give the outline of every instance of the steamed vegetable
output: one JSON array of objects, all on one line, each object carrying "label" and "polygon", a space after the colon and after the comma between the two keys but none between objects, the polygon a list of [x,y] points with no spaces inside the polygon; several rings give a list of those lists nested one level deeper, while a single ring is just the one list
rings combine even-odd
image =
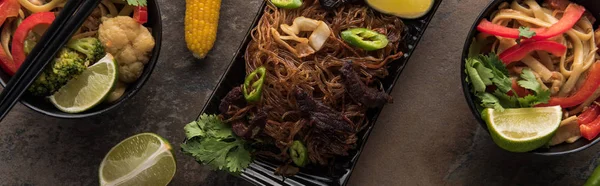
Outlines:
[{"label": "steamed vegetable", "polygon": [[155,44],[155,40],[149,30],[145,27],[137,22],[133,18],[126,16],[118,16],[116,17],[107,19],[99,26],[98,37],[105,49],[105,51],[113,55],[119,66],[119,81],[126,83],[134,83],[141,75],[145,66],[150,60],[150,54],[154,48]]},{"label": "steamed vegetable", "polygon": [[238,173],[247,167],[248,167],[252,160],[250,153],[251,149],[248,148],[246,142],[233,134],[231,127],[225,124],[218,116],[203,114],[198,120],[187,124],[184,128],[186,135],[186,142],[181,145],[183,152],[194,157],[200,164],[208,165],[214,169],[227,171],[231,173]]},{"label": "steamed vegetable", "polygon": [[52,94],[58,90],[64,85],[71,79],[80,74],[87,68],[86,60],[80,56],[77,52],[64,48],[59,53],[53,61],[49,64],[28,89],[28,91],[34,95],[41,96],[47,96]]},{"label": "steamed vegetable", "polygon": [[97,38],[92,37],[77,39],[71,41],[66,45],[71,49],[77,51],[85,55],[87,60],[91,63],[94,63],[106,55],[104,48],[101,42]]},{"label": "steamed vegetable", "polygon": [[186,0],[185,31],[185,38],[188,48],[196,58],[203,59],[213,47],[214,43],[216,40],[217,30],[219,18],[219,13],[221,4],[221,0]]}]

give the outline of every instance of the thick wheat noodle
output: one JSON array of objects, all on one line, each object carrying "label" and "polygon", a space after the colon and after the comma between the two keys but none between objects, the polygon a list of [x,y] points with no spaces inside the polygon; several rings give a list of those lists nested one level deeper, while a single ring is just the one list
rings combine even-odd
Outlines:
[{"label": "thick wheat noodle", "polygon": [[[591,21],[584,15],[572,28],[562,35],[551,39],[568,46],[570,50],[565,55],[557,57],[552,57],[546,52],[537,51],[526,57],[521,62],[525,63],[528,67],[533,69],[536,76],[543,78],[542,87],[546,87],[546,84],[552,84],[552,95],[562,97],[570,96],[581,86],[587,72],[591,66],[596,60],[600,58],[597,54],[600,33],[595,33]],[[541,28],[549,27],[558,22],[564,10],[552,10],[547,7],[543,7],[534,0],[525,0],[519,3],[521,1],[514,1],[508,5],[508,3],[500,5],[498,11],[494,12],[491,18],[492,23],[515,28],[522,26]],[[500,53],[504,50],[516,44],[513,39],[508,39],[500,37],[496,37],[491,46],[492,52]],[[588,106],[594,102],[600,95],[600,90],[596,90],[594,94],[585,100],[585,102],[572,109],[567,109],[569,115],[577,115]],[[512,74],[519,74],[522,65],[509,68]],[[485,39],[491,36],[484,34],[478,34],[477,39]]]},{"label": "thick wheat noodle", "polygon": [[112,2],[108,0],[102,0],[101,3],[102,4],[108,9],[110,16],[114,17],[118,16],[119,12],[113,2]]},{"label": "thick wheat noodle", "polygon": [[71,38],[72,39],[77,39],[89,37],[95,36],[97,33],[97,31],[87,31],[89,32],[84,32],[76,35]]},{"label": "thick wheat noodle", "polygon": [[[378,82],[374,77],[379,78],[387,76],[387,64],[403,56],[399,48],[404,26],[402,22],[398,17],[383,15],[376,13],[366,5],[347,5],[330,12],[322,9],[317,0],[305,0],[302,8],[291,10],[278,9],[269,3],[266,8],[256,27],[252,30],[251,35],[252,40],[249,44],[244,56],[246,63],[246,73],[250,73],[262,65],[267,69],[261,101],[257,108],[270,108],[268,115],[268,121],[262,133],[279,148],[281,154],[267,153],[259,153],[263,155],[277,156],[278,159],[289,160],[286,150],[294,139],[309,139],[310,132],[302,132],[303,126],[309,122],[303,119],[297,109],[292,91],[295,87],[299,87],[310,93],[315,99],[340,112],[350,119],[352,126],[357,131],[364,126],[366,108],[352,101],[345,94],[345,89],[341,82],[339,69],[344,63],[352,61],[359,71],[364,82],[374,86]],[[333,33],[321,49],[314,54],[300,59],[292,52],[275,42],[270,29],[276,29],[281,33],[280,24],[291,24],[294,19],[301,16],[322,21],[328,24]],[[369,52],[350,46],[340,38],[339,33],[344,30],[358,27],[369,28],[387,35],[390,42],[385,48],[377,51]],[[243,112],[235,112],[236,116],[248,114]],[[298,37],[308,37],[307,33],[301,33]],[[253,112],[258,109],[242,109],[249,112]],[[294,42],[288,41],[293,46]]]}]

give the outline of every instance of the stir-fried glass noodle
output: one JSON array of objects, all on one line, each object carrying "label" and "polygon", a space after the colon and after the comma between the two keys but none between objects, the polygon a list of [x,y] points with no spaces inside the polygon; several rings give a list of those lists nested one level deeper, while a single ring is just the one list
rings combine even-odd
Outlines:
[{"label": "stir-fried glass noodle", "polygon": [[[306,145],[309,159],[311,163],[326,165],[331,157],[347,154],[349,149],[353,148],[356,141],[356,133],[365,127],[366,122],[365,113],[369,105],[356,100],[373,93],[363,91],[361,95],[352,95],[357,93],[345,84],[352,80],[353,74],[357,74],[356,79],[369,87],[356,85],[356,89],[369,88],[374,90],[381,85],[377,79],[388,76],[387,64],[404,55],[399,49],[404,25],[398,17],[379,14],[364,5],[349,4],[332,11],[324,10],[317,0],[306,0],[302,8],[290,10],[281,9],[269,4],[257,26],[252,32],[252,39],[246,51],[246,72],[249,74],[261,67],[266,68],[262,98],[258,104],[225,107],[222,111],[227,122],[232,124],[234,132],[236,128],[236,122],[245,121],[249,116],[251,125],[261,114],[265,115],[266,124],[259,134],[253,135],[252,139],[267,145],[256,154],[277,159],[284,162],[292,163],[288,151],[294,140],[302,140]],[[371,29],[387,36],[389,43],[382,50],[368,51],[350,46],[340,36],[341,31],[358,27]],[[324,34],[326,41],[317,51],[303,48],[301,44],[303,38],[313,39],[317,34]],[[300,31],[297,36],[281,36],[287,33],[285,29],[298,27],[303,31],[302,24],[307,22],[314,23],[313,33]],[[303,103],[312,106],[313,110],[308,114],[302,113]],[[342,66],[351,62],[350,70],[347,81]],[[384,103],[392,100],[390,96],[380,96]],[[328,26],[330,30],[322,29],[321,25]],[[329,126],[318,126],[325,121]],[[319,42],[311,40],[311,44]],[[228,102],[224,99],[222,105]]]},{"label": "stir-fried glass noodle", "polygon": [[[564,34],[551,39],[567,46],[569,51],[562,56],[553,56],[547,52],[543,51],[537,51],[531,53],[521,60],[522,64],[510,65],[508,67],[509,72],[516,77],[520,74],[524,67],[528,67],[532,69],[543,89],[550,90],[552,97],[566,97],[572,94],[582,85],[588,71],[594,62],[598,59],[597,50],[598,50],[591,17],[586,16],[582,16],[575,26]],[[492,23],[514,28],[518,28],[523,26],[533,28],[542,28],[549,27],[555,23],[560,19],[564,12],[548,6],[542,6],[534,0],[525,0],[522,5],[517,1],[501,4],[498,11],[493,14],[491,18]],[[482,40],[486,38],[492,42],[491,51],[498,54],[511,47],[517,44],[515,40],[487,34],[481,33],[476,37]],[[577,115],[586,107],[593,103],[600,95],[600,90],[596,90],[596,92],[583,103],[573,108],[568,109],[568,115]]]}]

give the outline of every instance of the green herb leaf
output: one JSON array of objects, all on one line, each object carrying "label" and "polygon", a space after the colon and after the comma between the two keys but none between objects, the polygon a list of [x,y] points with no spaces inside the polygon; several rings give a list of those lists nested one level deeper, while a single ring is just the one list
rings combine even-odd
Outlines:
[{"label": "green herb leaf", "polygon": [[187,124],[184,128],[187,138],[186,142],[181,145],[182,151],[186,154],[194,157],[199,162],[205,165],[208,165],[214,169],[227,171],[231,173],[238,173],[245,168],[248,167],[252,160],[249,149],[246,148],[246,142],[243,140],[233,135],[230,127],[221,121],[219,117],[215,115],[209,115],[203,114],[197,121]]},{"label": "green herb leaf", "polygon": [[479,56],[481,54],[483,47],[487,45],[488,43],[488,41],[486,40],[478,40],[475,38],[473,38],[469,48],[468,58],[471,58]]},{"label": "green herb leaf", "polygon": [[500,100],[500,104],[505,108],[515,108],[519,107],[519,103],[517,97],[515,96],[510,96],[506,93],[502,92],[498,89],[497,88],[493,94],[495,96]]},{"label": "green herb leaf", "polygon": [[500,60],[498,55],[494,53],[491,53],[486,56],[482,55],[481,54],[482,61],[483,63],[486,67],[491,69],[494,70],[494,74],[499,77],[508,77],[508,70],[502,61]]},{"label": "green herb leaf", "polygon": [[[477,58],[469,58],[466,62],[466,72],[475,92],[485,92],[486,86],[491,84],[491,80],[490,80],[493,76],[492,71],[489,69],[485,68]],[[479,68],[480,70],[476,69]]]},{"label": "green herb leaf", "polygon": [[145,0],[127,0],[127,3],[132,6],[143,6],[141,7],[147,6],[147,1]]},{"label": "green herb leaf", "polygon": [[184,130],[186,134],[187,139],[190,139],[194,137],[205,136],[204,130],[201,129],[198,125],[196,121],[194,121],[188,124],[184,127]]},{"label": "green herb leaf", "polygon": [[249,166],[252,161],[251,156],[249,151],[244,148],[244,144],[238,144],[237,148],[228,154],[227,161],[227,167],[229,167],[229,170],[233,172],[239,172],[243,170],[245,168]]},{"label": "green herb leaf", "polygon": [[523,80],[518,81],[518,85],[522,87],[533,91],[536,93],[538,93],[542,91],[541,88],[541,86],[537,80],[536,76],[535,75],[531,70],[526,68],[527,69],[523,69],[521,76],[521,77]]},{"label": "green herb leaf", "polygon": [[549,90],[543,90],[541,84],[538,82],[536,77],[534,73],[529,69],[523,69],[521,76],[522,80],[518,81],[519,86],[533,91],[535,95],[529,95],[523,98],[519,98],[519,102],[522,107],[531,107],[541,103],[546,103],[549,101],[551,94]]},{"label": "green herb leaf", "polygon": [[481,106],[488,108],[492,108],[496,110],[503,111],[504,111],[504,108],[500,102],[500,100],[496,97],[493,95],[489,93],[481,93],[476,95],[481,99]]},{"label": "green herb leaf", "polygon": [[529,27],[527,27],[522,26],[518,28],[519,33],[519,37],[524,38],[528,38],[528,39],[536,35],[536,32],[532,31]]},{"label": "green herb leaf", "polygon": [[219,139],[223,139],[232,138],[233,134],[231,130],[228,125],[224,124],[218,116],[214,115],[209,115],[203,114],[197,122],[200,127],[205,131],[207,131],[207,136],[203,136],[206,137],[213,137]]}]

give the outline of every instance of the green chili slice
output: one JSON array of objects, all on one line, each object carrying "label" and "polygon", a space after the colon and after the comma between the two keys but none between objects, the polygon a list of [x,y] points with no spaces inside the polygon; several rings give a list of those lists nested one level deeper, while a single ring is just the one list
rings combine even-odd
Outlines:
[{"label": "green chili slice", "polygon": [[349,43],[354,46],[361,48],[367,51],[372,51],[381,49],[387,46],[389,42],[386,35],[384,35],[372,30],[364,28],[354,28],[341,32],[341,36],[343,40]]},{"label": "green chili slice", "polygon": [[303,3],[302,0],[271,0],[272,3],[277,7],[285,9],[295,9],[301,7]]},{"label": "green chili slice", "polygon": [[292,145],[289,149],[289,152],[293,162],[298,166],[300,167],[304,167],[308,162],[308,156],[306,147],[305,147],[301,141],[295,140]]},{"label": "green chili slice", "polygon": [[[255,102],[260,100],[263,88],[264,81],[266,74],[266,68],[261,66],[254,71],[249,74],[246,78],[243,87],[243,91],[246,101],[250,103]],[[256,80],[253,82],[251,81]]]}]

